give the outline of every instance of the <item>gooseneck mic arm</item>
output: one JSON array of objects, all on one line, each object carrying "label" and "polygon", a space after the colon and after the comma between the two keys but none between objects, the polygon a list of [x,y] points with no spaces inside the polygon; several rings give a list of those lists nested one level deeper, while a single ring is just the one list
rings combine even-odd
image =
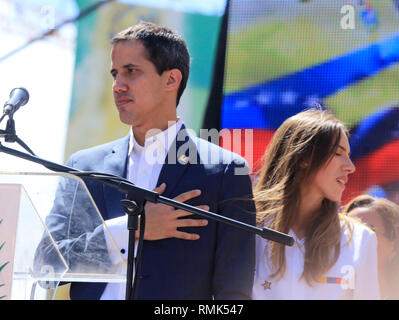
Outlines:
[{"label": "gooseneck mic arm", "polygon": [[9,116],[9,118],[6,125],[6,129],[4,130],[0,130],[0,137],[4,137],[5,138],[5,142],[15,142],[17,143],[30,153],[30,154],[35,155],[33,151],[16,135],[15,126],[15,122],[13,118]]}]

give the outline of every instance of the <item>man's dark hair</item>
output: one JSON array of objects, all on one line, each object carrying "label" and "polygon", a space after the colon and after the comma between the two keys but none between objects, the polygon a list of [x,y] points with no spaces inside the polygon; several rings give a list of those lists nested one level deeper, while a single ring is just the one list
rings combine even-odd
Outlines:
[{"label": "man's dark hair", "polygon": [[184,39],[176,32],[166,27],[162,27],[148,22],[141,22],[138,24],[130,27],[116,34],[111,40],[112,47],[120,41],[139,40],[144,46],[148,54],[148,59],[154,64],[159,75],[161,75],[165,70],[178,69],[182,74],[182,79],[177,94],[176,106],[179,104],[180,98],[184,91],[188,80],[190,64],[190,56]]}]

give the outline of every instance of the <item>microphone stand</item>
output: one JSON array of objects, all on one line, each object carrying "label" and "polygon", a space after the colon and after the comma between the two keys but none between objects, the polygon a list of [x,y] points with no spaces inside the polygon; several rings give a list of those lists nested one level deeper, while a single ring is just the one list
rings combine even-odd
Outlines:
[{"label": "microphone stand", "polygon": [[[12,114],[10,114],[8,119],[5,130],[0,130],[0,137],[4,137],[5,138],[5,142],[9,142],[11,143],[16,142],[31,154],[35,155],[31,149],[16,135],[15,124]],[[0,122],[2,121],[5,116],[5,114],[1,117]]]},{"label": "microphone stand", "polygon": [[[267,228],[260,228],[220,215],[179,202],[160,195],[153,191],[136,186],[129,181],[119,177],[104,173],[82,171],[69,167],[48,161],[35,156],[6,147],[0,143],[0,151],[10,155],[40,164],[53,171],[67,173],[88,179],[97,181],[105,185],[115,188],[120,192],[127,195],[121,202],[128,217],[127,223],[129,234],[127,271],[126,276],[126,300],[136,299],[137,295],[141,269],[141,253],[144,236],[145,222],[145,213],[144,206],[147,201],[154,203],[160,203],[190,212],[250,232],[257,234],[266,239],[290,246],[295,242],[292,236]],[[140,218],[140,233],[138,245],[138,250],[136,258],[134,256],[134,251],[135,233],[137,229],[139,216]],[[132,283],[134,265],[136,267],[135,274],[134,283]]]}]

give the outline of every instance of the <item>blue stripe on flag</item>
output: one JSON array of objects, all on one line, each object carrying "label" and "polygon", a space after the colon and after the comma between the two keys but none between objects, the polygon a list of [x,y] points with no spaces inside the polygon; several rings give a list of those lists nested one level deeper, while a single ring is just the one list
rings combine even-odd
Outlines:
[{"label": "blue stripe on flag", "polygon": [[321,103],[323,99],[345,88],[377,73],[399,61],[399,33],[392,37],[381,41],[318,65],[236,92],[224,96],[222,111],[222,128],[260,128],[276,130],[285,119],[301,111],[315,102]]}]

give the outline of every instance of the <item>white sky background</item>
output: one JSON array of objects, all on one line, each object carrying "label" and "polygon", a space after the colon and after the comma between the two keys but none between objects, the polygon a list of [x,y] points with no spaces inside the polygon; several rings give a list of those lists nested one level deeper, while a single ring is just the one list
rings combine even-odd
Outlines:
[{"label": "white sky background", "polygon": [[[69,109],[74,66],[76,27],[72,24],[63,28],[57,36],[38,41],[8,58],[0,62],[0,104],[4,104],[8,100],[10,91],[16,87],[25,87],[30,93],[29,102],[15,113],[14,117],[17,135],[40,157],[56,162],[63,163],[64,146],[66,137],[67,118]],[[73,1],[62,1],[63,5],[62,10],[55,6],[58,1],[47,1],[50,5],[46,4],[46,1],[14,1],[0,0],[0,57],[24,44],[29,40],[41,34],[52,24],[57,23],[56,19],[63,19],[74,15],[77,11]],[[43,167],[0,153],[0,171],[46,171]],[[0,139],[1,143],[8,147],[24,151],[18,144],[4,143],[4,139]],[[6,118],[0,124],[0,129],[5,129]]]}]

